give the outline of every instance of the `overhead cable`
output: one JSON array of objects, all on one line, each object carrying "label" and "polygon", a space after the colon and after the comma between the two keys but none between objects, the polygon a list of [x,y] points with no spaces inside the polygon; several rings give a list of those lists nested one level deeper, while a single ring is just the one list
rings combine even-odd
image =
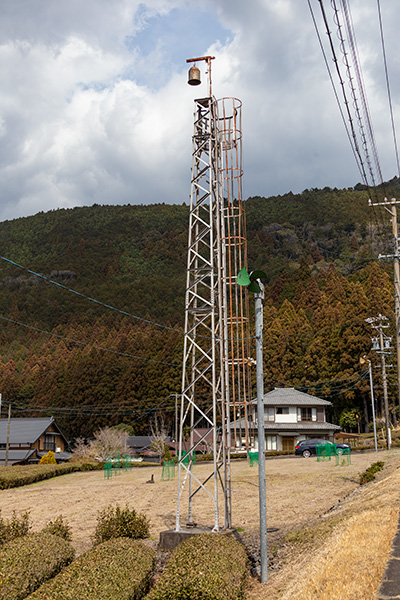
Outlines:
[{"label": "overhead cable", "polygon": [[167,326],[151,320],[138,316],[95,299],[73,289],[66,286],[43,275],[25,267],[6,257],[0,256],[0,259],[6,262],[24,270],[29,273],[63,289],[85,299],[121,314],[161,328],[183,334],[183,330]]},{"label": "overhead cable", "polygon": [[[383,185],[383,180],[373,130],[370,113],[367,102],[361,68],[359,64],[357,45],[349,6],[346,0],[340,0],[344,17],[344,22],[352,59],[353,66],[356,77],[359,92],[367,130],[371,146],[375,164],[379,177],[379,183]],[[331,0],[335,15],[334,19],[338,28],[338,34],[340,41],[340,45],[353,99],[353,104],[355,112],[359,125],[360,134],[363,142],[364,153],[370,172],[372,182],[375,187],[376,185],[374,174],[369,153],[367,140],[365,135],[363,122],[354,85],[353,85],[349,62],[348,61],[345,43],[339,18],[339,11],[337,8],[335,0]]]},{"label": "overhead cable", "polygon": [[352,138],[355,150],[358,157],[358,161],[361,170],[362,180],[369,189],[368,179],[366,173],[363,158],[358,143],[358,141],[354,126],[353,118],[350,109],[350,103],[345,90],[345,82],[340,72],[339,62],[332,39],[332,33],[329,26],[324,6],[322,0],[319,0],[322,16],[328,37],[331,50],[337,74],[342,91],[343,98],[343,102],[345,106],[351,131]]},{"label": "overhead cable", "polygon": [[356,149],[353,139],[349,130],[345,116],[341,105],[339,96],[337,92],[335,84],[331,71],[327,58],[326,53],[322,41],[318,28],[314,13],[311,5],[310,0],[307,0],[316,33],[323,56],[325,64],[336,100],[340,113],[346,132],[354,157],[361,176],[363,182],[368,186],[362,166],[362,162],[360,162],[359,154]]},{"label": "overhead cable", "polygon": [[389,76],[388,71],[384,38],[381,11],[380,4],[380,0],[377,0],[378,13],[379,19],[381,41],[383,57],[386,82],[388,98],[390,111],[392,130],[393,137],[396,157],[397,167],[398,176],[400,177],[400,170],[399,155],[398,150],[396,133],[394,121],[393,110],[391,95],[389,80]]},{"label": "overhead cable", "polygon": [[129,353],[113,350],[97,345],[84,342],[71,338],[54,333],[14,320],[8,318],[0,315],[0,319],[25,328],[33,330],[37,332],[52,336],[62,340],[66,341],[82,346],[111,353],[122,356],[159,364],[175,366],[181,366],[180,364],[156,360],[134,355]]}]

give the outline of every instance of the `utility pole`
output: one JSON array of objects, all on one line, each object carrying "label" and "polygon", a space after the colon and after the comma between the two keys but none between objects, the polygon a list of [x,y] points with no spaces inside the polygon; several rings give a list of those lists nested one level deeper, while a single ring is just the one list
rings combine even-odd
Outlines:
[{"label": "utility pole", "polygon": [[179,436],[178,425],[178,395],[179,394],[175,393],[175,442],[176,444]]},{"label": "utility pole", "polygon": [[268,581],[267,535],[267,518],[266,495],[265,441],[264,416],[264,395],[263,372],[263,307],[264,289],[260,280],[258,280],[261,289],[260,293],[255,293],[255,327],[256,349],[256,370],[257,392],[257,414],[258,436],[259,479],[259,507],[260,529],[261,583]]},{"label": "utility pole", "polygon": [[389,201],[386,197],[383,202],[378,202],[374,203],[369,199],[369,206],[383,206],[391,216],[392,230],[394,241],[394,253],[390,255],[383,255],[379,254],[379,259],[389,259],[393,260],[394,274],[394,288],[395,310],[396,340],[397,366],[398,396],[399,418],[400,416],[400,260],[397,216],[397,204],[399,201],[393,198]]},{"label": "utility pole", "polygon": [[382,378],[383,384],[385,419],[386,438],[387,448],[389,451],[391,448],[391,434],[389,418],[388,397],[387,387],[386,366],[385,355],[390,354],[391,346],[391,338],[383,334],[383,329],[390,326],[387,324],[388,318],[380,314],[378,317],[373,317],[366,319],[366,322],[370,323],[373,329],[377,330],[378,334],[378,337],[371,338],[372,340],[373,348],[381,357]]},{"label": "utility pole", "polygon": [[5,466],[8,466],[9,443],[10,435],[10,430],[11,410],[11,404],[10,402],[8,409],[8,413],[7,432],[6,446],[5,459]]},{"label": "utility pole", "polygon": [[371,360],[365,355],[360,358],[360,363],[363,364],[368,361],[369,378],[370,382],[370,388],[372,408],[373,423],[374,435],[375,451],[378,452],[377,439],[376,421],[375,412],[374,393],[373,386],[372,369]]},{"label": "utility pole", "polygon": [[373,417],[374,439],[375,447],[375,451],[378,452],[377,441],[376,420],[375,415],[374,394],[373,386],[372,369],[371,361],[368,358],[369,369],[370,387],[371,393],[372,411]]}]

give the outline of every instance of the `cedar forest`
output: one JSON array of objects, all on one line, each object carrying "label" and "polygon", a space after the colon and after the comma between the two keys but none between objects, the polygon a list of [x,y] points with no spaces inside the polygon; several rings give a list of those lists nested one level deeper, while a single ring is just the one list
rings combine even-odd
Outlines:
[{"label": "cedar forest", "polygon": [[[91,436],[100,427],[125,423],[138,435],[148,433],[151,416],[161,411],[172,428],[175,416],[175,395],[180,392],[182,360],[188,205],[93,206],[58,210],[0,223],[2,254],[0,278],[0,388],[3,400],[3,418],[10,402],[13,416],[54,416],[68,437]],[[361,431],[366,430],[371,419],[369,381],[359,359],[366,353],[377,367],[380,360],[371,349],[372,328],[364,319],[382,314],[390,318],[389,336],[394,334],[393,267],[391,261],[378,261],[378,253],[392,253],[390,220],[384,210],[368,208],[368,192],[359,185],[348,189],[312,189],[276,197],[252,197],[245,202],[249,269],[262,269],[267,274],[264,316],[264,371],[266,392],[276,387],[293,387],[332,401],[333,407],[329,419],[357,432],[356,414]],[[394,419],[397,412],[396,356],[393,349],[388,377],[390,407]],[[379,369],[373,369],[378,414],[382,413],[382,383]],[[384,191],[388,198],[398,194],[400,183],[395,177]]]}]

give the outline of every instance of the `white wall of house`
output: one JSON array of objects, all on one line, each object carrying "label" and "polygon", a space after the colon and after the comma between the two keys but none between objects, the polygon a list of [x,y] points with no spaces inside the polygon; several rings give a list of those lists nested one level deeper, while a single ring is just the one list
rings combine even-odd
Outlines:
[{"label": "white wall of house", "polygon": [[[275,423],[297,423],[297,411],[296,407],[289,406],[291,407],[283,407],[281,408],[277,407],[275,411]],[[279,412],[282,411],[282,414]]]}]

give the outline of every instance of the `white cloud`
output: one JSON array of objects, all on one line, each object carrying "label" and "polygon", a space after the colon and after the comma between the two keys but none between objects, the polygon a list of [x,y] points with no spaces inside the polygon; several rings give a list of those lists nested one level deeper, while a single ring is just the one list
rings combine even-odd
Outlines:
[{"label": "white cloud", "polygon": [[[193,98],[206,92],[205,86],[194,89],[186,85],[186,58],[212,52],[214,93],[218,96],[237,96],[243,101],[245,188],[247,195],[267,195],[312,187],[353,185],[360,179],[338,111],[306,4],[293,0],[253,0],[251,8],[240,0],[222,0],[195,2],[188,0],[112,0],[68,0],[4,0],[0,8],[0,67],[2,74],[0,93],[0,220],[58,207],[97,203],[183,202],[189,198]],[[385,177],[390,179],[395,173],[384,80],[375,3],[370,0],[353,0],[352,8],[372,116]],[[400,8],[395,0],[387,0],[382,8],[394,104],[399,119],[400,69],[400,44],[396,29]],[[316,15],[320,2],[312,2]]]}]

